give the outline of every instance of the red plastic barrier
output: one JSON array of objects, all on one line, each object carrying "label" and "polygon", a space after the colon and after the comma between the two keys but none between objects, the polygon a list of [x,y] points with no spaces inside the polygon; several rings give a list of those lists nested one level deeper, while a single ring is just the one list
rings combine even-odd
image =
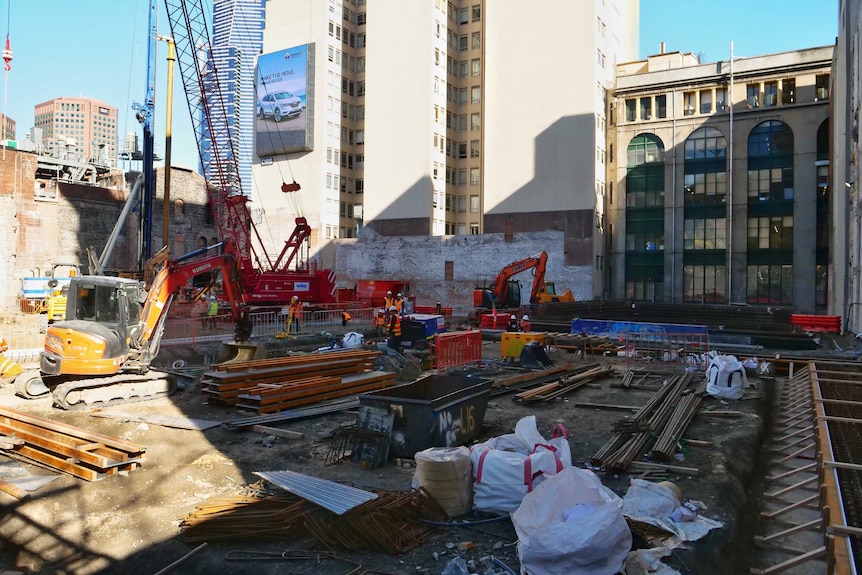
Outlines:
[{"label": "red plastic barrier", "polygon": [[791,314],[791,323],[807,331],[828,332],[837,333],[841,333],[841,316],[836,316],[817,315]]},{"label": "red plastic barrier", "polygon": [[414,305],[414,313],[421,314],[440,315],[447,316],[452,316],[453,311],[453,307],[441,307],[441,311],[438,314],[436,306],[418,305]]},{"label": "red plastic barrier", "polygon": [[466,331],[437,334],[435,338],[435,368],[438,373],[443,370],[473,363],[481,363],[482,357],[482,339],[481,332],[477,330]]}]

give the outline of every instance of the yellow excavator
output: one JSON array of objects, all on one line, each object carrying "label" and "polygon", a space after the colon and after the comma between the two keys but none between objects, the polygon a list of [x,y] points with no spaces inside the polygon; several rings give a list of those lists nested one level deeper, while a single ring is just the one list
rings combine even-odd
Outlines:
[{"label": "yellow excavator", "polygon": [[205,257],[208,250],[220,247],[216,244],[171,260],[167,258],[167,248],[160,251],[152,260],[161,262],[161,268],[142,284],[136,279],[105,276],[72,276],[69,286],[66,319],[49,325],[40,359],[40,369],[24,372],[16,377],[14,387],[16,394],[29,399],[39,398],[50,392],[55,406],[65,409],[78,409],[97,404],[107,405],[145,400],[169,395],[176,390],[176,380],[172,374],[151,369],[151,363],[158,353],[168,311],[175,296],[196,275],[221,270],[223,288],[235,322],[235,339],[239,343],[249,341],[252,327],[233,256],[226,254]]}]

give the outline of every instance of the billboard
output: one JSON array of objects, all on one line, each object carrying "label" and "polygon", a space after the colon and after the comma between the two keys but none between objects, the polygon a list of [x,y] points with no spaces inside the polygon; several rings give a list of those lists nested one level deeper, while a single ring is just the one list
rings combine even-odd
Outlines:
[{"label": "billboard", "polygon": [[258,56],[255,88],[256,108],[255,131],[255,146],[258,157],[263,158],[279,154],[313,150],[313,128],[314,44],[306,44]]}]

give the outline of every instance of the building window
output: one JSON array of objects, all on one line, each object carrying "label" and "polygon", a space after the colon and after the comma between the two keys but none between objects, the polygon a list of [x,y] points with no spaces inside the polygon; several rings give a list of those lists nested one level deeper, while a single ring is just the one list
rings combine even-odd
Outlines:
[{"label": "building window", "polygon": [[829,74],[821,74],[816,76],[815,81],[815,101],[821,101],[829,98],[829,92],[830,78]]},{"label": "building window", "polygon": [[467,185],[467,169],[461,169],[457,171],[457,185],[463,186]]},{"label": "building window", "polygon": [[476,158],[480,157],[480,144],[479,140],[474,140],[470,142],[470,158]]},{"label": "building window", "polygon": [[631,140],[627,150],[626,197],[625,278],[627,298],[640,300],[663,301],[664,281],[664,147],[662,141],[654,134],[640,134]]},{"label": "building window", "polygon": [[469,14],[468,9],[464,8],[458,10],[458,23],[461,24],[467,24],[469,20]]},{"label": "building window", "polygon": [[694,115],[696,111],[696,100],[697,96],[696,92],[687,92],[683,94],[684,104],[684,116]]},{"label": "building window", "polygon": [[479,58],[471,60],[471,76],[479,76],[481,72],[481,62]]},{"label": "building window", "polygon": [[778,82],[776,81],[764,82],[764,107],[773,107],[778,105]]},{"label": "building window", "polygon": [[481,18],[481,5],[473,5],[471,10],[472,12],[472,21],[475,22],[480,20]]},{"label": "building window", "polygon": [[771,120],[760,124],[753,129],[748,138],[748,192],[749,204],[772,200],[783,200],[791,203],[785,209],[792,213],[792,202],[794,195],[793,153],[794,143],[793,133],[785,123],[779,121]]},{"label": "building window", "polygon": [[640,120],[651,120],[651,111],[652,101],[651,97],[643,97],[639,99],[640,111]]},{"label": "building window", "polygon": [[472,86],[471,89],[471,104],[477,104],[481,102],[481,86]]},{"label": "building window", "polygon": [[700,114],[712,114],[712,90],[700,90]]},{"label": "building window", "polygon": [[795,103],[795,78],[786,78],[781,83],[781,103],[784,105],[791,104]]},{"label": "building window", "polygon": [[686,219],[684,223],[684,250],[726,250],[726,218],[714,218],[712,219]]},{"label": "building window", "polygon": [[725,288],[726,284],[726,265],[684,265],[683,270],[683,301],[687,303],[723,303],[727,301]]},{"label": "building window", "polygon": [[460,52],[461,51],[467,51],[468,49],[468,39],[467,35],[461,35],[458,40],[459,42],[458,47]]},{"label": "building window", "polygon": [[792,265],[748,265],[747,270],[747,303],[755,304],[788,305],[792,303]]},{"label": "building window", "polygon": [[481,32],[476,31],[471,34],[471,43],[472,49],[481,49]]},{"label": "building window", "polygon": [[479,211],[479,196],[477,195],[471,195],[470,198],[470,212],[473,213],[478,213]]},{"label": "building window", "polygon": [[727,190],[726,155],[726,140],[720,131],[710,127],[706,127],[694,131],[686,140],[684,150],[685,167],[684,188],[684,205],[707,204],[721,204],[723,209]]},{"label": "building window", "polygon": [[363,13],[357,13],[356,16],[356,24],[359,25],[365,25],[366,23],[366,13],[362,12]]},{"label": "building window", "polygon": [[458,103],[461,104],[467,104],[467,88],[460,88],[458,92]]},{"label": "building window", "polygon": [[636,114],[637,110],[637,101],[634,99],[628,99],[625,101],[626,115],[626,122],[634,122],[637,118]]},{"label": "building window", "polygon": [[470,127],[471,131],[477,131],[481,129],[480,114],[478,113],[471,113],[470,116]]},{"label": "building window", "polygon": [[467,209],[467,196],[457,196],[457,211],[461,213],[466,213]]},{"label": "building window", "polygon": [[726,111],[727,107],[727,88],[716,88],[715,92],[716,108],[716,112],[722,112]]},{"label": "building window", "polygon": [[465,142],[461,142],[459,143],[458,144],[458,153],[457,157],[460,159],[466,159],[467,157],[467,143]]},{"label": "building window", "polygon": [[480,181],[480,173],[479,168],[470,168],[470,185],[479,185]]},{"label": "building window", "polygon": [[767,216],[748,218],[748,250],[793,249],[793,216]]},{"label": "building window", "polygon": [[655,104],[656,118],[663,119],[667,117],[667,99],[666,95],[659,95],[655,97]]},{"label": "building window", "polygon": [[479,224],[477,223],[471,223],[470,226],[470,234],[473,235],[479,235]]},{"label": "building window", "polygon": [[759,84],[748,84],[746,90],[746,107],[749,109],[758,108],[760,105],[760,88]]}]

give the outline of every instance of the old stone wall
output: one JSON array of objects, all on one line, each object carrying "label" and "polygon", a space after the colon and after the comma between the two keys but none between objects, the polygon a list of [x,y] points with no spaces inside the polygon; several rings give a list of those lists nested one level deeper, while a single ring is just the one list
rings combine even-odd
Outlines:
[{"label": "old stone wall", "polygon": [[[7,313],[21,309],[22,279],[29,277],[44,277],[55,263],[88,263],[87,246],[94,246],[97,257],[101,254],[122,210],[136,176],[125,178],[119,171],[100,179],[100,186],[83,185],[64,181],[36,179],[38,157],[33,153],[6,149],[5,157],[0,152],[0,312]],[[174,168],[171,173],[171,254],[179,255],[218,241],[215,226],[207,223],[207,196],[203,177],[189,170]],[[133,210],[126,221],[112,257],[106,264],[107,268],[132,269],[137,266],[140,215],[138,210]],[[152,252],[162,248],[163,167],[156,170],[156,197],[153,204]]]},{"label": "old stone wall", "polygon": [[[336,241],[335,269],[340,287],[351,287],[360,280],[402,280],[410,283],[411,293],[421,305],[432,305],[439,300],[445,305],[454,307],[457,315],[467,315],[472,308],[474,287],[491,284],[501,269],[513,262],[545,251],[549,254],[545,281],[555,282],[558,293],[570,289],[578,300],[592,299],[592,269],[590,265],[578,266],[564,265],[564,231],[546,231],[515,234],[511,241],[506,241],[504,234],[492,234],[438,237],[434,236],[367,236],[357,239]],[[532,280],[532,269],[514,276],[522,285],[522,298],[528,299]]]}]

